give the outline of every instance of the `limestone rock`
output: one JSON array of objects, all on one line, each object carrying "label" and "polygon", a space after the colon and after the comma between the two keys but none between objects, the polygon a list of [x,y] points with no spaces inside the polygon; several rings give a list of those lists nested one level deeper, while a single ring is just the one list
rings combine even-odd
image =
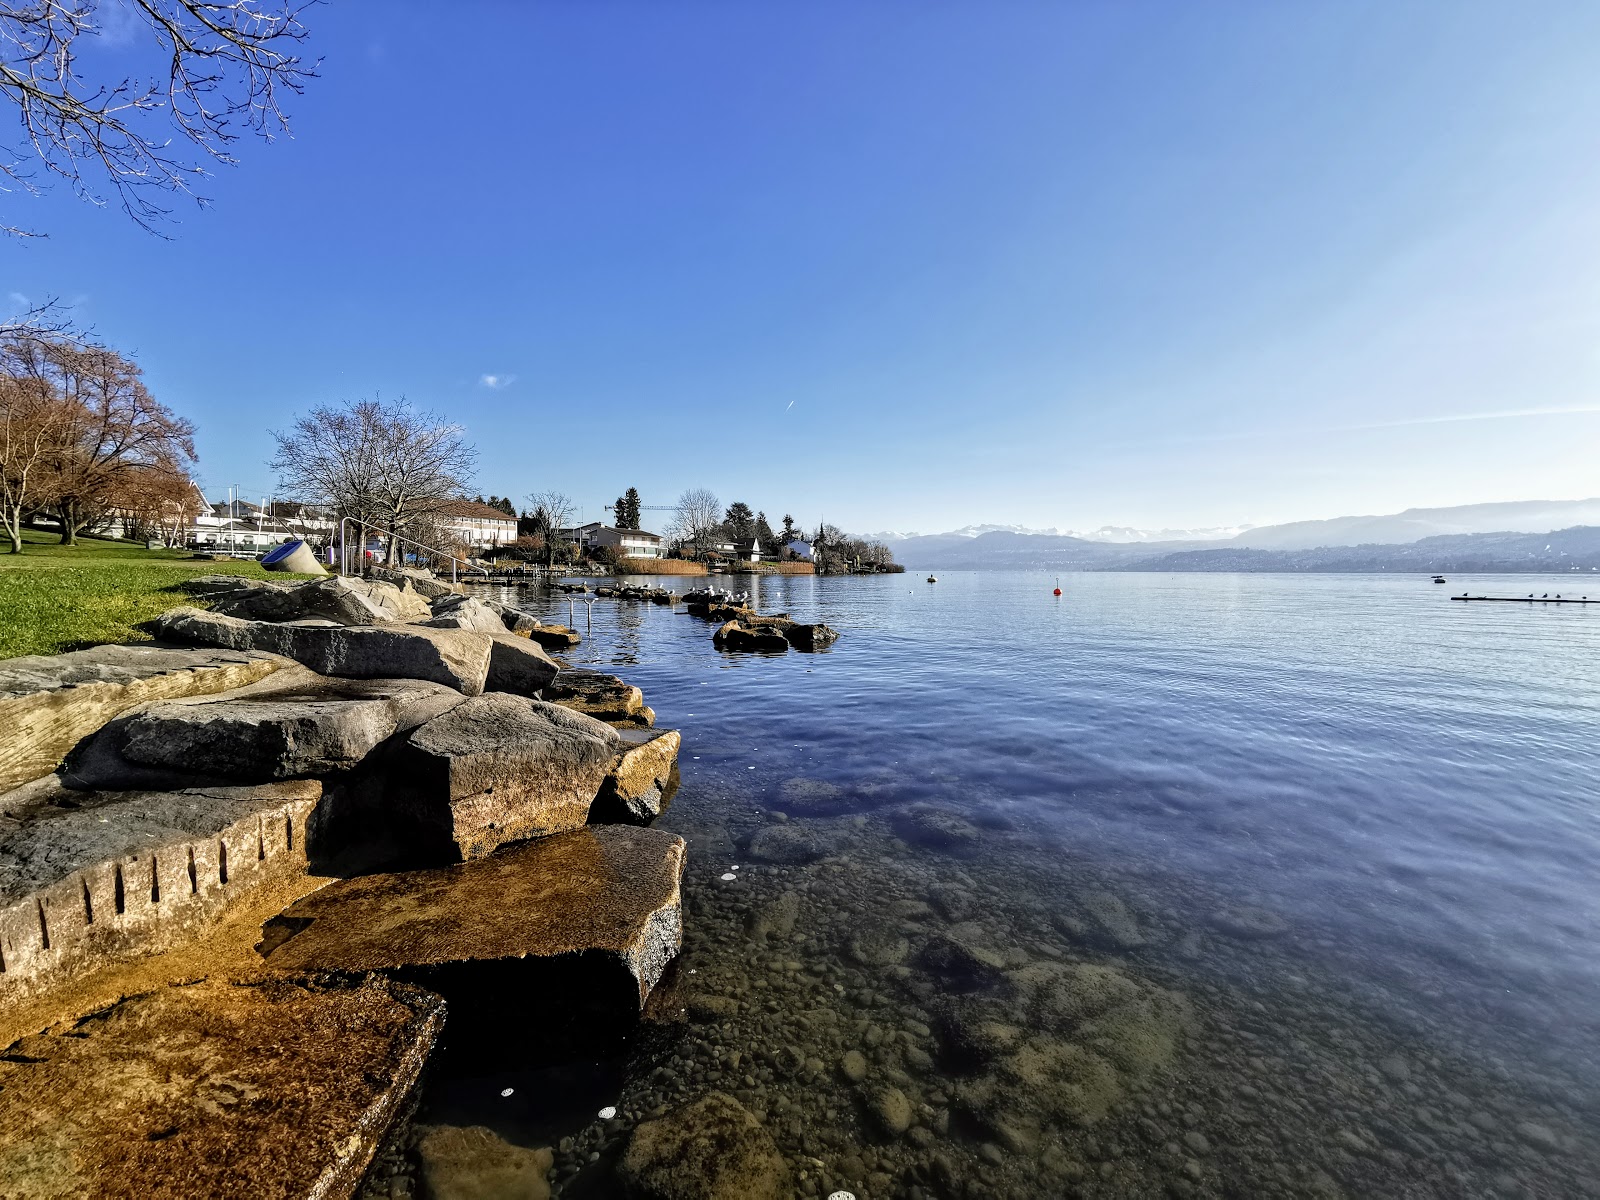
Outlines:
[{"label": "limestone rock", "polygon": [[730,650],[780,653],[789,650],[789,642],[782,628],[764,624],[745,624],[738,620],[729,620],[713,634],[713,643],[720,648]]},{"label": "limestone rock", "polygon": [[434,603],[431,617],[417,622],[426,627],[450,629],[468,629],[486,633],[500,634],[506,632],[505,624],[500,616],[476,598],[452,596],[439,597]]},{"label": "limestone rock", "polygon": [[485,685],[485,691],[504,692],[530,697],[542,695],[543,690],[554,680],[560,669],[541,646],[524,637],[515,636],[502,629],[491,634],[490,660]]},{"label": "limestone rock", "polygon": [[507,1143],[491,1130],[481,1126],[418,1126],[416,1148],[427,1196],[434,1200],[549,1200],[548,1174],[554,1158],[550,1149],[529,1149]]},{"label": "limestone rock", "polygon": [[651,724],[643,716],[644,708],[642,692],[617,677],[586,669],[567,669],[560,672],[543,691],[544,698],[603,721],[620,723]]},{"label": "limestone rock", "polygon": [[488,693],[468,700],[415,730],[396,753],[391,786],[392,805],[422,846],[450,858],[471,859],[510,842],[577,828],[588,821],[591,805],[622,747],[617,733],[604,724],[554,704],[501,693]]},{"label": "limestone rock", "polygon": [[637,1127],[621,1162],[620,1173],[630,1195],[641,1200],[790,1200],[794,1193],[788,1167],[766,1130],[740,1103],[722,1092],[712,1092],[697,1101]]},{"label": "limestone rock", "polygon": [[465,630],[437,630],[416,626],[316,627],[241,620],[182,606],[157,617],[151,624],[158,637],[182,643],[240,650],[265,650],[294,659],[321,675],[358,678],[411,678],[446,684],[469,696],[482,693],[490,659],[491,640],[483,634]]},{"label": "limestone rock", "polygon": [[383,1135],[405,1107],[444,1020],[439,998],[407,984],[368,978],[347,985],[300,980],[202,981],[126,998],[86,1020],[21,1039],[0,1056],[0,1189],[14,1200],[78,1197],[236,1196],[345,1198],[353,1194]]},{"label": "limestone rock", "polygon": [[578,646],[582,640],[581,635],[564,625],[540,623],[528,631],[528,637],[546,648],[555,650],[568,649]]},{"label": "limestone rock", "polygon": [[595,822],[645,824],[657,817],[670,790],[681,744],[680,732],[630,729],[619,733],[623,746],[601,786],[590,812],[590,820]]},{"label": "limestone rock", "polygon": [[106,963],[169,948],[215,922],[226,908],[272,882],[304,874],[307,864],[307,825],[321,795],[320,783],[304,781],[243,788],[200,788],[170,793],[126,792],[86,793],[44,789],[0,826],[0,960],[0,999],[28,994]]},{"label": "limestone rock", "polygon": [[131,645],[109,645],[52,656],[29,656],[0,662],[0,793],[51,771],[74,745],[122,712],[148,701],[212,694],[254,682],[288,664],[284,658],[258,652]]},{"label": "limestone rock", "polygon": [[401,587],[408,587],[417,593],[425,600],[430,601],[444,595],[465,594],[462,586],[439,579],[429,571],[420,569],[373,566],[366,569],[366,575],[373,580],[383,581]]},{"label": "limestone rock", "polygon": [[156,703],[113,720],[70,754],[61,774],[69,787],[88,789],[179,787],[200,783],[252,783],[325,774],[352,767],[399,729],[413,727],[463,702],[462,694],[444,685],[415,680],[336,680],[318,676],[297,666],[255,685],[213,697]]},{"label": "limestone rock", "polygon": [[797,624],[789,625],[784,631],[786,638],[795,649],[805,652],[816,652],[827,648],[838,640],[839,632],[822,623],[806,624]]},{"label": "limestone rock", "polygon": [[506,848],[492,856],[444,868],[357,877],[335,882],[293,904],[280,919],[289,936],[268,954],[268,965],[290,971],[336,969],[349,971],[439,968],[472,963],[542,959],[577,965],[580,959],[603,960],[641,1005],[681,942],[680,883],[687,851],[683,839],[664,831],[599,825]]},{"label": "limestone rock", "polygon": [[218,581],[229,577],[205,577],[188,585],[187,590],[197,590],[205,596],[211,611],[241,619],[279,622],[292,620],[327,619],[342,625],[369,625],[419,620],[431,615],[426,600],[414,590],[375,580],[334,577],[289,584],[233,577],[234,587],[222,587]]}]

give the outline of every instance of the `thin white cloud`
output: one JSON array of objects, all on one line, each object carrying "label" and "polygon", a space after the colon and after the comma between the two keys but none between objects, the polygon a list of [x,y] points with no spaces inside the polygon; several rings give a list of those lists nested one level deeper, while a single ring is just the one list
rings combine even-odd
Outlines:
[{"label": "thin white cloud", "polygon": [[1485,421],[1600,414],[1600,404],[1563,407],[1548,407],[1425,416],[1384,421],[1308,427],[1271,427],[1181,435],[1170,440],[1176,442],[1210,442],[1370,431],[1411,427]]},{"label": "thin white cloud", "polygon": [[27,296],[17,291],[12,291],[8,293],[8,298],[13,305],[18,309],[26,310],[31,306]]},{"label": "thin white cloud", "polygon": [[482,386],[497,390],[507,387],[514,383],[517,377],[510,374],[482,374],[479,381]]}]

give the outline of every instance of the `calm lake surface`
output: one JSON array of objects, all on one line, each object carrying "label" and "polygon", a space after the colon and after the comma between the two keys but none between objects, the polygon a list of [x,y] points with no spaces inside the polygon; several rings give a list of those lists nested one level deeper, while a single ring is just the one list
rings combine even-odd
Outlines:
[{"label": "calm lake surface", "polygon": [[[771,1131],[806,1196],[846,1188],[859,1197],[1093,1195],[1595,1196],[1600,1158],[1600,608],[1461,604],[1448,595],[1582,591],[1573,577],[1427,577],[1101,574],[1049,575],[957,573],[853,578],[737,577],[734,587],[759,587],[758,607],[842,631],[829,652],[772,656],[715,651],[709,623],[662,606],[602,599],[572,608],[586,642],[567,658],[639,684],[662,726],[683,731],[682,787],[660,823],[690,840],[684,954],[661,1004],[675,1015],[563,1114],[506,1106],[488,1079],[472,1116],[525,1143],[559,1136],[556,1182],[563,1193],[608,1195],[607,1168],[634,1121],[714,1087],[741,1100]],[[568,601],[529,587],[501,595],[546,620],[567,620]]]}]

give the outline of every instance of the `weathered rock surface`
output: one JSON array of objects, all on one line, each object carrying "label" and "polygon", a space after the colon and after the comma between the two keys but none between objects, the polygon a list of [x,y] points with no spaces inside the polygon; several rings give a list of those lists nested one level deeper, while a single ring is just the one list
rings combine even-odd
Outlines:
[{"label": "weathered rock surface", "polygon": [[77,789],[181,788],[198,783],[252,783],[325,774],[353,767],[388,737],[436,717],[465,700],[460,693],[441,684],[415,680],[345,680],[320,677],[296,665],[261,683],[218,696],[156,703],[115,719],[69,754],[62,771],[64,783]]},{"label": "weathered rock surface", "polygon": [[192,789],[173,793],[125,792],[86,793],[46,787],[0,817],[0,961],[0,998],[27,994],[105,963],[172,947],[215,922],[225,909],[269,883],[306,872],[307,824],[322,792],[319,782],[302,781],[253,787]]},{"label": "weathered rock surface", "polygon": [[373,566],[366,569],[366,574],[369,578],[402,587],[409,587],[425,599],[430,601],[444,595],[465,593],[461,586],[438,578],[428,571],[410,568],[394,568]]},{"label": "weathered rock surface", "polygon": [[622,749],[617,732],[602,723],[554,704],[501,693],[488,693],[468,700],[415,730],[396,751],[389,790],[395,813],[421,847],[444,858],[471,859],[511,842],[577,828],[587,823],[591,805]]},{"label": "weathered rock surface", "polygon": [[749,1111],[725,1093],[712,1092],[696,1102],[636,1127],[619,1169],[629,1195],[642,1200],[789,1200],[794,1194],[788,1167],[768,1133]]},{"label": "weathered rock surface", "polygon": [[28,656],[0,662],[0,793],[51,771],[74,745],[117,715],[147,701],[212,694],[251,683],[288,664],[285,659],[264,653],[135,645],[109,645],[52,656]]},{"label": "weathered rock surface", "polygon": [[769,624],[754,623],[747,625],[735,620],[729,620],[713,634],[713,643],[722,649],[732,650],[782,653],[789,649],[790,644],[782,628]]},{"label": "weathered rock surface", "polygon": [[285,970],[399,970],[530,959],[601,959],[633,988],[640,1006],[681,945],[680,883],[687,851],[683,839],[664,831],[617,826],[594,826],[506,848],[494,855],[445,868],[360,877],[335,882],[293,904],[281,917],[281,930],[289,935],[268,953],[268,965]]},{"label": "weathered rock surface", "polygon": [[675,730],[659,731],[637,729],[620,732],[623,746],[596,795],[589,817],[592,822],[646,824],[657,817],[670,787],[681,744],[681,735]]},{"label": "weathered rock surface", "polygon": [[226,576],[207,576],[190,582],[184,589],[205,596],[211,611],[241,619],[279,622],[295,620],[324,619],[343,625],[368,625],[422,620],[432,615],[425,598],[410,588],[376,580],[337,577],[288,584]]},{"label": "weathered rock surface", "polygon": [[418,1126],[416,1148],[428,1200],[548,1200],[550,1190],[547,1177],[552,1161],[551,1149],[529,1149],[507,1143],[491,1130],[481,1126]]},{"label": "weathered rock surface", "polygon": [[561,668],[541,646],[524,637],[514,635],[503,630],[491,633],[490,661],[484,691],[503,692],[530,697],[542,695],[543,691],[555,678]]},{"label": "weathered rock surface", "polygon": [[471,631],[430,629],[416,625],[325,627],[246,621],[182,606],[157,617],[151,624],[158,637],[176,642],[241,650],[264,650],[289,657],[322,675],[358,678],[411,678],[446,684],[469,696],[481,693],[489,666],[491,642],[487,635]]},{"label": "weathered rock surface", "polygon": [[416,622],[426,627],[449,629],[467,629],[496,634],[507,632],[502,617],[476,598],[448,595],[436,599],[433,603],[431,617]]},{"label": "weathered rock surface", "polygon": [[580,644],[582,640],[581,635],[564,625],[540,623],[528,631],[527,636],[548,649],[569,649]]},{"label": "weathered rock surface", "polygon": [[813,652],[825,649],[835,643],[839,637],[839,632],[822,623],[802,624],[795,623],[788,626],[783,632],[791,645],[798,650],[805,652]]},{"label": "weathered rock surface", "polygon": [[642,691],[617,677],[586,669],[561,670],[543,690],[544,698],[602,721],[646,725],[653,724],[653,719],[646,719]]},{"label": "weathered rock surface", "polygon": [[0,1057],[0,1192],[12,1200],[82,1197],[233,1196],[340,1199],[353,1193],[385,1132],[406,1104],[444,1019],[440,999],[410,985],[369,978],[345,985],[285,979],[238,983],[212,979],[127,998],[88,1019],[22,1039]]},{"label": "weathered rock surface", "polygon": [[762,826],[746,840],[745,849],[748,856],[759,861],[783,865],[802,865],[823,857],[828,848],[808,830],[791,824]]}]

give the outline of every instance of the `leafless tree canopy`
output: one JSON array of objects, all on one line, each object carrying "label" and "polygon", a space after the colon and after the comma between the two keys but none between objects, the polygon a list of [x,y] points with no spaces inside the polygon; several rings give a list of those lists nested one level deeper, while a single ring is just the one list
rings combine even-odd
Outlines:
[{"label": "leafless tree canopy", "polygon": [[[162,202],[168,194],[189,194],[208,161],[233,164],[232,146],[248,132],[268,140],[288,131],[284,97],[299,93],[316,68],[299,55],[307,33],[299,18],[315,0],[0,0],[0,94],[15,104],[22,134],[0,161],[0,176],[30,192],[40,188],[37,167],[66,181],[80,197],[101,205],[113,194],[136,223],[149,230],[170,211]],[[120,76],[123,55],[131,56],[142,71]]]},{"label": "leafless tree canopy", "polygon": [[561,533],[562,529],[570,529],[578,506],[570,496],[555,490],[548,490],[528,495],[532,522],[535,531],[533,536],[542,540],[544,557],[547,566],[553,565],[556,556],[564,542]]},{"label": "leafless tree canopy", "polygon": [[395,534],[413,539],[423,523],[438,514],[443,504],[465,492],[474,469],[477,452],[463,441],[463,429],[430,413],[415,411],[403,398],[397,404],[369,398],[339,406],[319,406],[298,419],[291,430],[273,433],[278,449],[269,465],[278,472],[282,487],[297,500],[328,506],[340,517],[354,518],[387,535],[390,561],[396,554]]},{"label": "leafless tree canopy", "polygon": [[720,537],[723,512],[719,498],[707,488],[695,488],[684,491],[678,499],[673,524],[673,534],[677,540],[692,547],[695,555],[703,555]]}]

